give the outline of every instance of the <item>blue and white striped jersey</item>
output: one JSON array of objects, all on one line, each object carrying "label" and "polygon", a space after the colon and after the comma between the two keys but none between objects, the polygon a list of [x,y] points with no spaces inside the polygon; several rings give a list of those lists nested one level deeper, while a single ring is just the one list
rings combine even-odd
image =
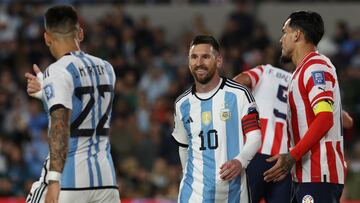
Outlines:
[{"label": "blue and white striped jersey", "polygon": [[223,78],[221,84],[216,92],[207,99],[201,99],[196,95],[194,86],[179,96],[175,103],[175,127],[173,133],[173,137],[180,146],[188,146],[188,158],[183,173],[183,177],[181,182],[178,200],[182,203],[187,202],[217,202],[221,203],[230,202],[248,202],[249,200],[247,189],[246,178],[244,170],[241,175],[232,181],[225,181],[220,178],[220,166],[227,161],[233,159],[239,155],[245,142],[242,120],[249,112],[257,111],[257,107],[253,97],[247,88],[229,79]]},{"label": "blue and white striped jersey", "polygon": [[108,62],[80,51],[72,52],[62,57],[57,61],[49,66],[44,73],[43,88],[43,100],[46,107],[49,112],[58,105],[62,105],[72,110],[71,121],[71,131],[69,141],[69,149],[61,180],[61,186],[62,190],[108,188],[117,186],[114,167],[110,152],[109,133],[109,129],[114,93],[115,75],[112,67]]}]

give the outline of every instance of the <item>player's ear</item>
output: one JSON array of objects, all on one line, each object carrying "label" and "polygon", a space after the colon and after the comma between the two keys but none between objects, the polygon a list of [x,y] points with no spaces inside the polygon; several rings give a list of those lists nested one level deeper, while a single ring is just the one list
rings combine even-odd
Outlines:
[{"label": "player's ear", "polygon": [[223,59],[222,55],[219,54],[216,58],[216,66],[217,68],[221,68],[223,64]]},{"label": "player's ear", "polygon": [[79,28],[78,36],[77,36],[79,41],[82,42],[84,38],[84,33],[82,28]]},{"label": "player's ear", "polygon": [[300,30],[301,29],[296,29],[294,33],[294,40],[295,42],[299,40],[302,33]]},{"label": "player's ear", "polygon": [[47,46],[51,46],[51,36],[46,32],[44,32],[44,37],[45,43]]}]

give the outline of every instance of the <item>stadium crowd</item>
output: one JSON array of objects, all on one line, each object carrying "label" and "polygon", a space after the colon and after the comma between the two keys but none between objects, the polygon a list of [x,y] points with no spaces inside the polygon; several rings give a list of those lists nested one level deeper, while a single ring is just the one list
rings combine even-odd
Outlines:
[{"label": "stadium crowd", "polygon": [[[140,19],[135,19],[125,12],[123,5],[115,5],[111,14],[106,14],[91,24],[82,21],[87,34],[81,48],[87,52],[108,60],[113,65],[117,77],[112,117],[111,141],[112,152],[117,172],[121,198],[136,198],[157,197],[176,200],[181,173],[181,167],[178,155],[178,146],[172,141],[171,134],[173,127],[173,103],[179,94],[189,87],[192,79],[187,66],[187,58],[188,44],[195,34],[211,34],[200,15],[195,17],[192,29],[179,33],[177,41],[167,41],[167,32],[163,27],[153,27],[148,17],[144,16]],[[15,1],[7,6],[6,12],[0,13],[0,187],[0,196],[15,196],[24,197],[28,192],[33,181],[39,177],[43,162],[48,153],[47,134],[48,120],[40,101],[27,96],[24,73],[30,71],[34,62],[44,69],[54,60],[43,43],[43,21],[39,5],[28,5]],[[338,21],[336,28],[336,35],[320,44],[320,51],[326,51],[337,69],[342,93],[344,109],[348,111],[354,119],[354,128],[345,131],[345,153],[348,164],[348,172],[344,195],[345,199],[360,199],[356,185],[360,186],[360,99],[360,90],[355,87],[360,86],[360,27],[350,28],[345,21]],[[230,77],[259,64],[270,64],[281,66],[278,62],[280,51],[278,41],[272,41],[266,31],[266,26],[257,20],[255,15],[239,10],[234,10],[229,16],[218,39],[221,43],[226,62],[222,74]]]}]

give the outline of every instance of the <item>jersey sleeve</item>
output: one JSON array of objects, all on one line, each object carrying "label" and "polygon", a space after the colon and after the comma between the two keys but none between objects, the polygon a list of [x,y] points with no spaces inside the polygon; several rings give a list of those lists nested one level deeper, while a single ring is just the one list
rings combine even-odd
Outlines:
[{"label": "jersey sleeve", "polygon": [[254,102],[246,103],[245,103],[243,111],[244,113],[241,120],[242,128],[244,135],[246,135],[253,131],[260,130],[259,112],[256,104],[255,101]]},{"label": "jersey sleeve", "polygon": [[264,71],[264,67],[261,65],[256,67],[255,67],[249,70],[244,72],[246,74],[250,77],[251,81],[251,89],[253,89],[258,85]]},{"label": "jersey sleeve", "polygon": [[[241,118],[241,124],[243,133],[245,136],[245,143],[240,152],[238,156],[234,157],[239,160],[244,168],[246,168],[258,150],[261,145],[261,136],[258,109],[254,99],[247,99],[244,103],[243,101],[243,106]],[[245,92],[248,94],[252,97],[250,92]]]},{"label": "jersey sleeve", "polygon": [[308,96],[310,103],[310,104],[313,108],[317,102],[324,100],[328,100],[332,102],[333,102],[333,94],[336,80],[335,79],[332,68],[326,64],[322,64],[316,63],[307,68],[304,73],[303,84],[305,88],[307,96]]},{"label": "jersey sleeve", "polygon": [[188,137],[184,126],[182,121],[180,117],[180,112],[175,112],[174,117],[174,129],[172,135],[175,140],[179,146],[187,147],[188,145]]},{"label": "jersey sleeve", "polygon": [[43,88],[43,98],[50,113],[53,107],[58,105],[62,105],[68,109],[72,109],[72,102],[73,86],[71,77],[66,71],[63,67],[50,66],[44,73]]}]

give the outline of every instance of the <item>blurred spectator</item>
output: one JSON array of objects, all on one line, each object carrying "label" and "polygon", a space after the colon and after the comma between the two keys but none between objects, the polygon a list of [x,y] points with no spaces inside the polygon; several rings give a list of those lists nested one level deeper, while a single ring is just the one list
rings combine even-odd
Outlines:
[{"label": "blurred spectator", "polygon": [[153,105],[157,99],[161,96],[166,92],[169,85],[170,81],[167,75],[165,74],[164,73],[163,69],[155,64],[149,64],[146,71],[142,76],[140,80],[139,87],[139,91],[144,91],[147,96],[149,105]]},{"label": "blurred spectator", "polygon": [[43,108],[39,100],[35,99],[30,99],[28,104],[29,116],[28,128],[30,133],[31,138],[35,141],[39,139],[40,139],[41,131],[43,128],[47,127],[48,123],[48,118],[46,114],[43,110]]},{"label": "blurred spectator", "polygon": [[28,172],[30,177],[34,179],[39,177],[40,175],[41,169],[46,158],[48,154],[48,143],[47,126],[43,126],[43,127],[40,131],[40,137],[30,142],[25,144],[24,151],[24,157]]}]

